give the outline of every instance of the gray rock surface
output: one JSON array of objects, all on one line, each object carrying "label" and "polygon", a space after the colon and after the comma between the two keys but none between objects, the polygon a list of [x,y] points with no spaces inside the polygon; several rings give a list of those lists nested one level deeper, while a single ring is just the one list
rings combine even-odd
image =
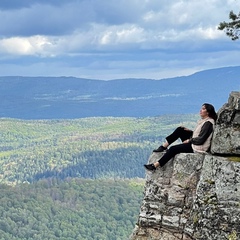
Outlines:
[{"label": "gray rock surface", "polygon": [[[183,153],[176,156],[171,160],[162,168],[157,169],[154,173],[146,171],[146,179],[144,195],[137,223],[130,237],[131,240],[188,240],[192,239],[207,240],[235,240],[240,239],[240,153],[238,149],[240,141],[239,131],[240,97],[240,92],[231,92],[228,103],[223,106],[218,113],[219,117],[216,128],[216,132],[213,137],[214,146],[213,144],[211,154],[205,154],[195,153],[189,154]],[[163,153],[152,153],[148,161],[150,163],[155,162],[160,158]],[[225,135],[230,135],[228,144],[224,138]],[[221,156],[213,154],[215,153],[222,154]]]},{"label": "gray rock surface", "polygon": [[222,108],[218,111],[218,118],[214,132],[214,134],[211,147],[211,152],[214,154],[231,154],[239,155],[240,153],[240,92],[232,92],[229,97],[228,102],[229,103],[224,104]]}]

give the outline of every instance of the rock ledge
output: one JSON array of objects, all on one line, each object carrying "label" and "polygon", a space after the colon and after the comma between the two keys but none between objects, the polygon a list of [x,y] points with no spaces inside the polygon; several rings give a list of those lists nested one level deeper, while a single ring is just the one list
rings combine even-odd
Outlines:
[{"label": "rock ledge", "polygon": [[[235,240],[240,239],[240,92],[232,92],[227,103],[219,110],[217,124],[214,133],[211,150],[211,154],[202,154],[198,153],[186,154],[183,153],[176,156],[162,168],[157,170],[153,173],[149,172],[146,173],[146,181],[144,195],[136,227],[130,237],[131,240],[191,240],[195,239],[204,240],[224,240],[228,239]],[[153,153],[149,159],[149,163],[155,162],[160,158],[162,153]]]}]

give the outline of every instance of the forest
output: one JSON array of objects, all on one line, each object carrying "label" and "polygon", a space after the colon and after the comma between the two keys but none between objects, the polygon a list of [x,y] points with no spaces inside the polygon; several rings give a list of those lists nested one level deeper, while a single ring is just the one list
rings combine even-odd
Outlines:
[{"label": "forest", "polygon": [[5,185],[0,185],[0,239],[3,240],[43,240],[47,239],[52,240],[56,239],[67,240],[120,240],[127,239],[133,229],[136,222],[143,190],[143,180],[139,179],[127,180],[115,180],[111,179],[99,180],[90,180],[76,178],[63,181],[56,179],[45,179],[33,184],[21,184],[14,187],[10,187]]},{"label": "forest", "polygon": [[179,125],[183,125],[189,128],[194,128],[198,115],[187,114],[185,115],[171,115],[143,118],[124,118],[104,117],[57,120],[25,120],[1,118],[0,123],[0,217],[0,239],[11,239],[15,240],[32,239],[47,239],[116,240],[127,239],[132,231],[137,220],[144,189],[145,173],[143,166],[147,161],[153,149],[159,146],[167,134]]},{"label": "forest", "polygon": [[171,115],[166,116],[143,118],[117,118],[109,117],[85,118],[73,120],[31,120],[1,119],[0,124],[0,175],[1,183],[15,184],[25,182],[31,183],[40,179],[50,177],[56,177],[62,179],[69,177],[89,178],[93,179],[110,177],[113,178],[133,178],[137,177],[144,178],[144,172],[142,166],[147,160],[153,149],[156,148],[173,129],[180,125],[188,126],[189,128],[193,128],[198,117],[195,115]]}]

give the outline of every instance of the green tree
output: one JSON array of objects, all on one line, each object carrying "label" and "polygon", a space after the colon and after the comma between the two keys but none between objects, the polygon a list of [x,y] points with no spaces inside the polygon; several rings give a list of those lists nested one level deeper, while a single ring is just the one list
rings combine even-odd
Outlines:
[{"label": "green tree", "polygon": [[218,27],[219,30],[223,30],[225,31],[227,36],[229,36],[232,40],[236,40],[239,39],[240,33],[240,12],[237,14],[236,14],[232,11],[230,11],[229,16],[230,21],[228,22],[220,22],[219,26]]}]

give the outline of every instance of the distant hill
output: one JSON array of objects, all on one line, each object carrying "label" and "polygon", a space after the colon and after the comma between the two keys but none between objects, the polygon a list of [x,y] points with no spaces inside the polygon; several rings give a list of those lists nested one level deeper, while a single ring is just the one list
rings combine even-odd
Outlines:
[{"label": "distant hill", "polygon": [[122,79],[106,81],[100,80],[94,80],[70,77],[0,77],[0,117],[6,117],[24,119],[67,119],[89,117],[109,116],[118,117],[140,117],[155,116],[167,114],[197,113],[202,103],[207,102],[211,103],[215,106],[217,111],[225,102],[231,91],[240,91],[240,66],[214,69],[198,72],[192,75],[158,80],[146,79]]}]

